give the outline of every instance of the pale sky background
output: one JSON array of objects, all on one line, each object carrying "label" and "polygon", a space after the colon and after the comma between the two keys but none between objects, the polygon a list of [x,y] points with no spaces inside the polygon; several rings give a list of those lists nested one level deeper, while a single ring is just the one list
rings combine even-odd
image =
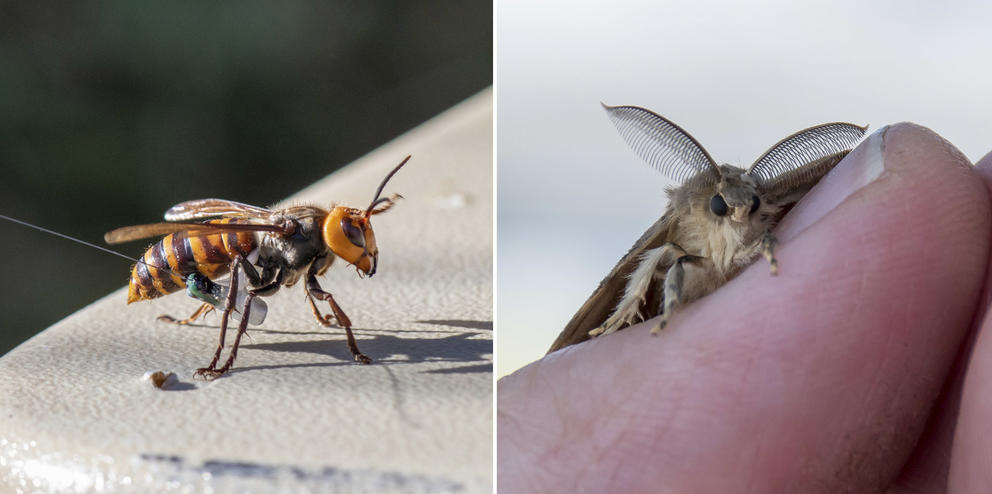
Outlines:
[{"label": "pale sky background", "polygon": [[913,121],[939,132],[975,162],[992,149],[992,6],[987,2],[875,1],[789,2],[623,1],[597,2],[500,0],[496,4],[497,176],[497,375],[501,377],[542,356],[560,330],[627,249],[664,210],[667,179],[634,156],[612,126],[598,102],[644,106],[676,122],[698,139],[717,161],[746,166],[777,141],[794,132],[819,123],[845,121],[878,128],[899,121]]}]

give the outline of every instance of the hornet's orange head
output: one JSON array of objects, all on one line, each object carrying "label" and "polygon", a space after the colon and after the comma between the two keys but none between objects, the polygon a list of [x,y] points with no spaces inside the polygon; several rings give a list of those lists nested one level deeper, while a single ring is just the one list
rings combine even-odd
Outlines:
[{"label": "hornet's orange head", "polygon": [[324,220],[322,227],[323,240],[329,249],[337,256],[356,267],[360,274],[374,275],[377,267],[378,253],[375,236],[370,221],[370,216],[384,212],[392,207],[397,199],[403,197],[397,194],[387,198],[379,198],[382,190],[388,181],[411,157],[408,156],[388,174],[378,188],[370,205],[365,210],[340,206],[334,207]]}]

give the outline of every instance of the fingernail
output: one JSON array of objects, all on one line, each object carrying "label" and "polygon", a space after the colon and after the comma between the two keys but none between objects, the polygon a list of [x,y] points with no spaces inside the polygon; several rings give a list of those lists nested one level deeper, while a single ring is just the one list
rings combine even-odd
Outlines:
[{"label": "fingernail", "polygon": [[799,202],[789,213],[780,224],[776,232],[779,239],[787,240],[795,236],[816,222],[853,194],[874,181],[885,171],[885,136],[889,127],[886,125],[873,133],[860,145],[853,150],[806,195]]}]

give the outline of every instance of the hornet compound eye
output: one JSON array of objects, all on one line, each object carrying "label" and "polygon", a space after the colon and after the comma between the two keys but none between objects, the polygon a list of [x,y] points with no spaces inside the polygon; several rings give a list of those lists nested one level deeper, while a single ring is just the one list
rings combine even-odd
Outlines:
[{"label": "hornet compound eye", "polygon": [[341,223],[342,229],[347,239],[356,246],[364,248],[365,246],[365,239],[362,230],[353,225],[350,218],[342,218]]}]

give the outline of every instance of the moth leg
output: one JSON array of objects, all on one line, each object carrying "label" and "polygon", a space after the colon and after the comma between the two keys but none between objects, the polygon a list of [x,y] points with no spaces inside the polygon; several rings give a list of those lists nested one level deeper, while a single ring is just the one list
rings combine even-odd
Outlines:
[{"label": "moth leg", "polygon": [[777,245],[777,239],[770,231],[766,231],[761,238],[761,254],[770,262],[770,273],[774,276],[778,274],[778,262],[774,255],[774,250]]},{"label": "moth leg", "polygon": [[648,250],[644,252],[636,268],[631,275],[626,287],[624,294],[613,313],[601,326],[590,331],[589,335],[593,337],[611,333],[646,319],[643,308],[646,302],[649,290],[663,280],[670,266],[679,259],[688,255],[683,249],[675,243],[668,242],[657,248]]},{"label": "moth leg", "polygon": [[190,316],[188,318],[180,320],[166,314],[161,315],[156,318],[159,321],[177,324],[180,325],[187,325],[193,322],[199,318],[214,310],[214,307],[210,304],[204,303]]},{"label": "moth leg", "polygon": [[[321,268],[322,264],[319,259],[313,263],[309,270],[305,287],[306,295],[312,311],[318,322],[324,326],[330,326],[330,317],[336,319],[338,325],[345,329],[348,346],[355,361],[364,364],[370,364],[372,360],[360,352],[351,329],[351,321],[334,299],[332,295],[321,288],[316,278],[316,274]],[[333,314],[322,316],[315,303],[314,299],[327,301]]]},{"label": "moth leg", "polygon": [[[698,298],[715,288],[715,284],[707,279],[712,278],[707,276],[706,271],[712,270],[712,262],[703,257],[692,255],[684,255],[676,260],[668,270],[664,279],[662,311],[657,323],[651,328],[651,334],[656,335],[665,327],[672,314],[681,306]],[[687,267],[692,269],[687,277]]]},{"label": "moth leg", "polygon": [[756,256],[760,255],[767,259],[770,265],[770,271],[773,276],[778,275],[778,262],[774,255],[774,251],[778,243],[777,238],[769,231],[765,231],[762,235],[745,248],[738,251],[734,256],[733,261],[739,266],[746,266],[754,261]]}]

